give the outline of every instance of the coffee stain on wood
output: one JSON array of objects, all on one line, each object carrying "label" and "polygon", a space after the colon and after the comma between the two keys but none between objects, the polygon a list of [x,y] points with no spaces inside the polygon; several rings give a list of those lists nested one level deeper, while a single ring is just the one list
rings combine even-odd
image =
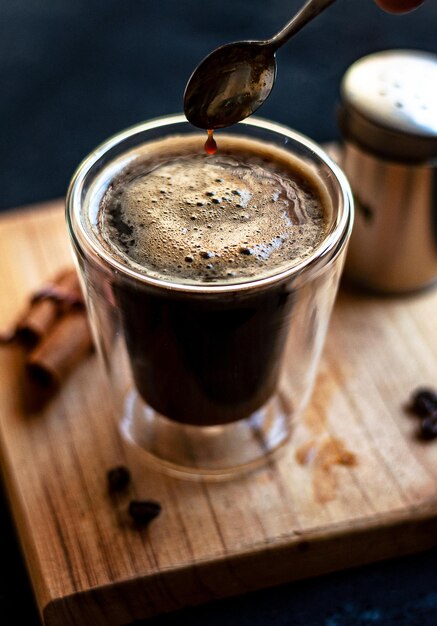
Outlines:
[{"label": "coffee stain on wood", "polygon": [[357,456],[347,448],[344,442],[340,438],[326,436],[320,443],[314,440],[307,441],[299,447],[296,451],[295,457],[298,463],[310,467],[312,474],[312,484],[314,497],[320,504],[335,499],[337,490],[339,477],[334,466],[343,466],[352,467],[357,465]]}]

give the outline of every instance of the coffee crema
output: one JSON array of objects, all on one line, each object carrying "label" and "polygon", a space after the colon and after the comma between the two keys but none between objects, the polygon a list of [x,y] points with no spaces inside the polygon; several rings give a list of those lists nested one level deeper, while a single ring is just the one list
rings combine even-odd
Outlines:
[{"label": "coffee crema", "polygon": [[195,283],[210,282],[229,283],[245,281],[279,272],[311,255],[325,238],[329,225],[330,207],[323,187],[309,166],[276,146],[237,136],[224,135],[220,137],[220,149],[215,155],[206,155],[199,135],[171,137],[148,143],[125,156],[118,172],[116,163],[111,164],[111,181],[105,188],[103,184],[97,221],[98,236],[104,246],[124,264],[150,276],[171,282]]}]

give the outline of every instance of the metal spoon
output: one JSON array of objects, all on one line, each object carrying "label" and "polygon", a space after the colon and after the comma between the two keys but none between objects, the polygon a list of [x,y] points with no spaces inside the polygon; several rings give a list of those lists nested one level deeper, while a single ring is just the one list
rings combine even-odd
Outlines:
[{"label": "metal spoon", "polygon": [[184,95],[184,109],[186,117],[193,125],[205,129],[222,128],[236,123],[249,116],[261,106],[272,90],[276,74],[275,52],[305,25],[336,0],[308,0],[296,15],[275,35],[270,39],[262,41],[244,41],[227,44],[216,49],[203,60],[194,71],[187,84]]}]

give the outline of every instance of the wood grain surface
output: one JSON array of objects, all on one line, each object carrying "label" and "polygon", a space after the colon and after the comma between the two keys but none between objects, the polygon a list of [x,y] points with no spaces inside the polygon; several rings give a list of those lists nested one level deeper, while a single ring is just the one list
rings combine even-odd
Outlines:
[{"label": "wood grain surface", "polygon": [[[337,301],[311,406],[295,428],[292,440],[275,463],[244,477],[222,483],[184,481],[165,476],[148,466],[140,452],[121,438],[95,355],[79,366],[67,381],[59,395],[39,414],[27,414],[23,407],[20,350],[13,346],[0,346],[0,456],[7,491],[40,610],[46,625],[81,626],[126,624],[140,618],[213,599],[426,548],[437,543],[437,442],[423,443],[416,439],[417,421],[403,410],[410,393],[418,385],[437,385],[437,292],[431,291],[406,298],[367,297],[342,290]],[[23,309],[30,293],[71,261],[60,202],[12,213],[0,218],[0,329],[8,328]],[[126,517],[126,504],[131,497],[159,499],[163,506],[162,515],[146,529],[135,528]],[[106,492],[106,470],[118,464],[128,464],[134,476],[132,491],[114,500]]]}]

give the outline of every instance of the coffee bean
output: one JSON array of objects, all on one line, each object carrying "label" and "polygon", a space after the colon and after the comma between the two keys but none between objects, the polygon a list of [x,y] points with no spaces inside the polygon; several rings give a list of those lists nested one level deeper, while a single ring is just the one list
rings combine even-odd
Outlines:
[{"label": "coffee bean", "polygon": [[410,410],[414,413],[420,416],[427,416],[437,411],[437,392],[431,389],[427,388],[418,388],[413,394],[411,399]]},{"label": "coffee bean", "polygon": [[131,477],[129,469],[124,466],[118,466],[108,470],[107,474],[108,488],[110,492],[116,492],[121,491],[126,488],[129,483],[130,483]]},{"label": "coffee bean", "polygon": [[239,250],[240,253],[248,256],[253,255],[254,252],[252,248],[246,247],[241,247]]},{"label": "coffee bean", "polygon": [[427,440],[432,440],[437,438],[437,411],[427,416],[422,419],[420,427],[420,438]]},{"label": "coffee bean", "polygon": [[129,508],[128,510],[131,517],[137,524],[146,525],[149,523],[161,513],[162,508],[159,502],[152,500],[132,500],[129,504]]}]

